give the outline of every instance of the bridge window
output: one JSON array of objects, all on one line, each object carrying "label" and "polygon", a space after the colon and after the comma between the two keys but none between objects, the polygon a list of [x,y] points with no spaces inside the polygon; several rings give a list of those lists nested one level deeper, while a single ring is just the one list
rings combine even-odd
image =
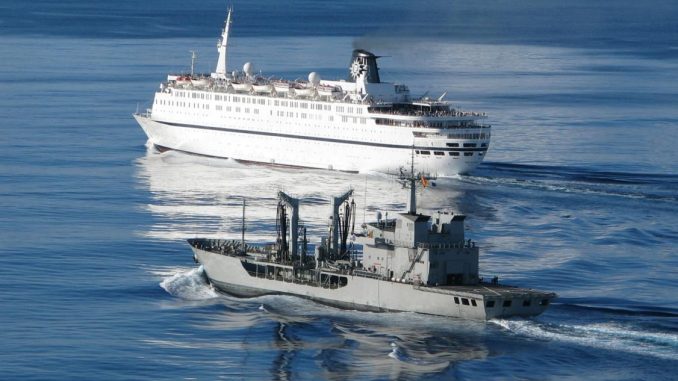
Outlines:
[{"label": "bridge window", "polygon": [[469,300],[466,298],[462,298],[461,300],[463,305],[470,305]]},{"label": "bridge window", "polygon": [[505,300],[503,303],[503,307],[510,307],[511,305],[511,300]]},{"label": "bridge window", "polygon": [[493,308],[495,305],[495,301],[493,300],[491,300],[486,302],[486,307],[491,308]]}]

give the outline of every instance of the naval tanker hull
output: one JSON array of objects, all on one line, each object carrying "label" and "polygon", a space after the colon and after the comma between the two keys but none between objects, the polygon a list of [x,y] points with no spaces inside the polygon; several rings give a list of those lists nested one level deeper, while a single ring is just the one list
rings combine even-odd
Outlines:
[{"label": "naval tanker hull", "polygon": [[[341,308],[371,311],[408,311],[420,313],[477,320],[514,316],[534,316],[543,312],[554,295],[532,290],[501,286],[466,286],[430,287],[354,275],[337,273],[335,276],[342,278],[341,286],[325,287],[296,280],[275,278],[264,273],[254,274],[245,268],[248,263],[253,266],[256,262],[242,257],[212,252],[192,247],[195,259],[202,265],[209,281],[219,290],[240,297],[252,297],[273,294],[294,295]],[[257,262],[264,268],[266,264],[262,262]]]}]

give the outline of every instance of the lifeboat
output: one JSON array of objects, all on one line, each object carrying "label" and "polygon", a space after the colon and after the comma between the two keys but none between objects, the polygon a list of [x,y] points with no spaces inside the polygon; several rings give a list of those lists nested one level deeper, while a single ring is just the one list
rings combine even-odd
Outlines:
[{"label": "lifeboat", "polygon": [[274,87],[270,84],[266,84],[260,83],[258,84],[256,83],[252,85],[252,87],[253,91],[257,93],[271,93]]},{"label": "lifeboat", "polygon": [[204,77],[201,77],[197,78],[191,78],[190,81],[193,86],[201,86],[199,87],[207,86],[209,83],[209,79]]},{"label": "lifeboat", "polygon": [[286,81],[273,81],[273,85],[277,93],[284,93],[289,92],[290,87],[290,83]]},{"label": "lifeboat", "polygon": [[175,83],[180,86],[185,86],[191,84],[191,80],[190,77],[186,76],[179,76],[175,78]]},{"label": "lifeboat", "polygon": [[303,83],[295,83],[292,87],[294,91],[294,94],[298,96],[309,96],[313,94],[315,90],[313,87]]},{"label": "lifeboat", "polygon": [[321,96],[331,96],[335,94],[339,93],[342,91],[337,86],[325,85],[318,85],[317,88],[318,94]]},{"label": "lifeboat", "polygon": [[253,86],[249,83],[241,82],[231,82],[231,85],[235,91],[249,91],[252,87]]}]

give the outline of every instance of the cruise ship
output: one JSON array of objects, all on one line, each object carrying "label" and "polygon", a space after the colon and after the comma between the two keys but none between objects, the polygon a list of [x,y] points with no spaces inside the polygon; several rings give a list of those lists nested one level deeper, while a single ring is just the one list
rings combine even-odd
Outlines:
[{"label": "cruise ship", "polygon": [[327,169],[351,172],[395,172],[407,164],[413,151],[416,156],[417,169],[442,176],[450,176],[469,173],[480,164],[489,147],[491,126],[483,122],[487,115],[483,113],[460,110],[444,99],[445,93],[439,97],[413,97],[406,85],[381,82],[377,62],[378,56],[363,49],[353,50],[348,78],[343,80],[324,80],[315,72],[310,72],[308,81],[290,80],[255,74],[252,63],[245,63],[242,71],[227,71],[227,49],[232,13],[230,9],[217,47],[219,55],[215,72],[210,74],[195,74],[192,66],[190,74],[170,74],[157,90],[151,107],[134,115],[152,145],[160,151],[173,150],[206,156],[277,165]]}]

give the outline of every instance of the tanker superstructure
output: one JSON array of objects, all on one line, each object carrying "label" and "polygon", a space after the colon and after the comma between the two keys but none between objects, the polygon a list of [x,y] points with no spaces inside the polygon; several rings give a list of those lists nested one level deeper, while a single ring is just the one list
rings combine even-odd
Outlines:
[{"label": "tanker superstructure", "polygon": [[490,143],[490,126],[480,122],[487,117],[481,113],[459,110],[443,99],[445,95],[435,98],[421,97],[414,99],[406,85],[381,82],[376,55],[360,48],[353,51],[348,80],[324,80],[315,72],[309,74],[308,81],[291,81],[255,74],[252,63],[246,63],[241,71],[227,72],[227,53],[231,16],[230,10],[218,46],[219,56],[215,72],[208,75],[189,74],[168,76],[155,93],[152,107],[134,116],[154,146],[160,150],[176,150],[200,155],[279,165],[329,169],[353,172],[374,171],[389,172],[405,166],[413,149],[420,169],[443,176],[469,173],[483,160]]},{"label": "tanker superstructure", "polygon": [[189,239],[195,260],[201,264],[210,283],[219,290],[241,297],[251,297],[269,294],[293,295],[344,308],[374,311],[404,311],[480,320],[501,317],[538,315],[544,311],[556,295],[552,293],[503,285],[494,277],[488,282],[479,277],[479,249],[475,242],[465,237],[464,215],[441,211],[432,216],[416,213],[415,180],[413,175],[410,180],[410,209],[391,219],[378,217],[376,221],[365,224],[359,233],[354,230],[355,203],[350,200],[352,190],[332,199],[332,214],[329,234],[311,251],[306,240],[306,229],[300,224],[299,201],[280,191],[277,218],[277,238],[271,244],[246,244],[243,236],[240,240]]}]

